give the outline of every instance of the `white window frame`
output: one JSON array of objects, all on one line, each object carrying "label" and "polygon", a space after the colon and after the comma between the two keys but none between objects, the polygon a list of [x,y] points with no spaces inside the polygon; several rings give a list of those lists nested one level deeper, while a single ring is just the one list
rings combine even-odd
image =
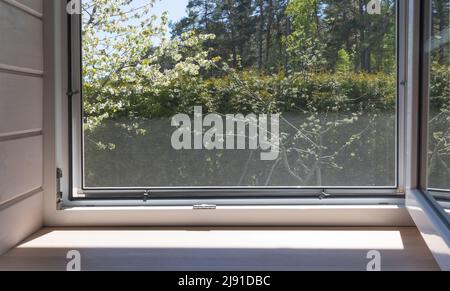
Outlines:
[{"label": "white window frame", "polygon": [[428,66],[428,60],[425,45],[425,41],[429,36],[428,29],[429,31],[431,1],[427,1],[413,0],[409,8],[409,24],[415,33],[409,33],[409,55],[416,60],[410,73],[414,75],[418,80],[416,85],[410,85],[408,95],[416,99],[410,106],[413,110],[418,112],[422,117],[409,125],[413,128],[409,129],[414,132],[414,127],[420,128],[419,133],[418,142],[416,167],[419,171],[415,177],[417,177],[407,190],[406,201],[407,208],[415,223],[442,270],[450,271],[450,227],[448,215],[432,196],[428,190],[428,175],[427,171],[428,159],[428,110],[429,106],[428,77],[425,73]]},{"label": "white window frame", "polygon": [[[62,37],[69,42],[68,49],[69,53],[66,57],[69,61],[69,76],[66,77],[68,85],[67,92],[75,92],[68,94],[69,104],[69,120],[70,124],[64,127],[72,128],[72,134],[68,133],[69,146],[69,153],[68,158],[63,164],[63,172],[68,174],[63,184],[69,191],[63,191],[62,207],[81,206],[86,203],[105,206],[110,205],[146,206],[191,205],[196,201],[203,200],[202,204],[225,205],[229,204],[238,205],[248,205],[307,204],[351,204],[360,203],[358,197],[365,198],[370,198],[377,203],[390,203],[404,197],[404,171],[399,171],[400,160],[398,152],[402,156],[402,150],[399,145],[404,144],[403,119],[404,112],[399,112],[400,105],[396,106],[395,142],[396,146],[395,185],[391,186],[365,187],[227,187],[158,187],[151,188],[139,187],[109,189],[105,188],[90,189],[83,186],[83,158],[83,146],[81,82],[81,15],[73,15],[65,22],[67,27],[62,31],[68,31],[67,35]],[[398,100],[403,100],[405,91],[400,88],[406,83],[399,80],[404,80],[404,66],[398,66]],[[399,51],[406,50],[404,43],[397,47],[397,56],[402,55]],[[407,33],[399,27],[397,35],[403,35]],[[399,14],[396,18],[401,19],[405,15]],[[397,58],[399,64],[405,62]]]},{"label": "white window frame", "polygon": [[[419,12],[420,0],[399,0],[399,27],[400,31],[398,60],[399,68],[398,108],[398,189],[360,189],[342,188],[330,189],[328,193],[338,194],[340,198],[329,198],[320,195],[323,189],[317,189],[312,197],[304,198],[295,197],[250,199],[212,199],[202,198],[159,201],[147,200],[147,202],[135,200],[70,200],[69,194],[72,189],[78,194],[78,188],[69,189],[69,167],[71,159],[69,152],[68,101],[66,93],[70,91],[67,85],[68,73],[67,17],[64,1],[44,1],[46,58],[45,65],[44,172],[44,183],[45,225],[50,226],[281,226],[405,226],[413,226],[409,212],[421,231],[430,227],[430,223],[422,225],[417,209],[429,217],[437,212],[429,209],[429,202],[420,187],[419,106],[419,83],[420,33]],[[442,251],[442,241],[446,242],[448,248],[448,231],[438,227],[436,233],[442,238],[440,251]],[[56,168],[63,169],[63,176],[58,183]],[[436,225],[436,221],[431,218],[431,225]],[[268,189],[274,194],[278,189]],[[73,107],[81,111],[80,105]],[[354,194],[364,194],[361,198]],[[195,207],[204,204],[208,207]],[[62,197],[57,197],[60,190]]]}]

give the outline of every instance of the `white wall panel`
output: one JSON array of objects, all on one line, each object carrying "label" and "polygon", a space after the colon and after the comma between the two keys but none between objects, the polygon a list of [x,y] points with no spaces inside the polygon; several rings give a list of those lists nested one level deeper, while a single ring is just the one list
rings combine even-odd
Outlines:
[{"label": "white wall panel", "polygon": [[42,139],[41,135],[34,137],[8,141],[0,142],[0,204],[16,196],[43,186],[42,185],[43,156]]},{"label": "white wall panel", "polygon": [[0,64],[3,64],[39,70],[43,70],[43,25],[41,20],[7,3],[0,1]]},{"label": "white wall panel", "polygon": [[26,238],[32,233],[39,229],[42,225],[42,202],[43,196],[41,192],[31,197],[1,211],[0,212],[0,254],[5,252]]},{"label": "white wall panel", "polygon": [[5,133],[36,129],[42,129],[43,107],[43,79],[39,77],[27,76],[12,74],[0,71],[0,135]]},{"label": "white wall panel", "polygon": [[43,0],[16,0],[16,1],[29,7],[38,12],[42,13],[43,11]]},{"label": "white wall panel", "polygon": [[0,0],[0,255],[43,226],[43,196],[42,192],[43,176],[43,138],[42,134],[43,120],[43,35],[42,0]]}]

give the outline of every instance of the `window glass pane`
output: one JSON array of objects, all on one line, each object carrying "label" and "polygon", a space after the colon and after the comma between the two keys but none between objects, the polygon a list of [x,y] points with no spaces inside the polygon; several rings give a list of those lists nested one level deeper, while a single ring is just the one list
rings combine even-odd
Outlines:
[{"label": "window glass pane", "polygon": [[83,0],[82,24],[84,185],[88,187],[344,187],[396,187],[396,1],[392,0],[167,0],[156,1],[131,0]]},{"label": "window glass pane", "polygon": [[450,0],[432,0],[431,35],[428,45],[429,51],[430,78],[429,87],[430,104],[429,109],[429,128],[428,132],[429,136],[428,157],[428,186],[433,189],[443,191],[437,191],[433,192],[440,201],[448,200],[450,203],[450,195],[445,191],[450,191],[450,42],[450,32],[449,28],[450,18]]}]

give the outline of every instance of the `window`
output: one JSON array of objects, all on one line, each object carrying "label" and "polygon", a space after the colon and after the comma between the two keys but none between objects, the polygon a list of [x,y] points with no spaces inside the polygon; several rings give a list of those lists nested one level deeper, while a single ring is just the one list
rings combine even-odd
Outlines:
[{"label": "window", "polygon": [[450,43],[450,28],[449,24],[450,20],[450,0],[432,0],[428,9],[430,17],[427,21],[426,35],[425,54],[428,73],[426,77],[425,96],[428,103],[426,107],[428,117],[427,134],[428,138],[427,153],[427,187],[434,196],[445,208],[450,209]]},{"label": "window", "polygon": [[[397,90],[397,6],[394,0],[341,1],[319,0],[304,1],[266,0],[194,1],[190,0],[170,1],[82,0],[82,16],[72,21],[72,88],[81,83],[81,94],[72,95],[73,167],[74,181],[85,194],[95,190],[123,191],[141,189],[305,189],[380,189],[393,194],[398,185]],[[81,26],[81,36],[76,26]]]}]

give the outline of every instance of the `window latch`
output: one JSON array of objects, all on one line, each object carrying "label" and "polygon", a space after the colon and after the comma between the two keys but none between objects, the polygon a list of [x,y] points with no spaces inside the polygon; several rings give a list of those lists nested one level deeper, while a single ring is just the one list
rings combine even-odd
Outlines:
[{"label": "window latch", "polygon": [[396,194],[401,195],[405,195],[406,191],[405,188],[401,187],[400,187],[396,190]]},{"label": "window latch", "polygon": [[146,190],[143,195],[143,202],[145,203],[149,200],[150,196],[150,191],[148,190]]},{"label": "window latch", "polygon": [[332,195],[326,192],[326,190],[323,190],[319,195],[319,200],[323,200],[332,196]]},{"label": "window latch", "polygon": [[57,183],[57,201],[57,205],[58,209],[59,209],[62,203],[63,199],[63,194],[61,190],[61,180],[63,177],[63,173],[62,169],[58,168],[57,169],[56,173]]},{"label": "window latch", "polygon": [[73,97],[75,95],[80,93],[80,91],[78,90],[74,91],[65,92],[67,93],[65,94],[69,97]]},{"label": "window latch", "polygon": [[211,204],[196,204],[194,205],[193,206],[193,210],[215,210],[217,209],[217,205]]}]

